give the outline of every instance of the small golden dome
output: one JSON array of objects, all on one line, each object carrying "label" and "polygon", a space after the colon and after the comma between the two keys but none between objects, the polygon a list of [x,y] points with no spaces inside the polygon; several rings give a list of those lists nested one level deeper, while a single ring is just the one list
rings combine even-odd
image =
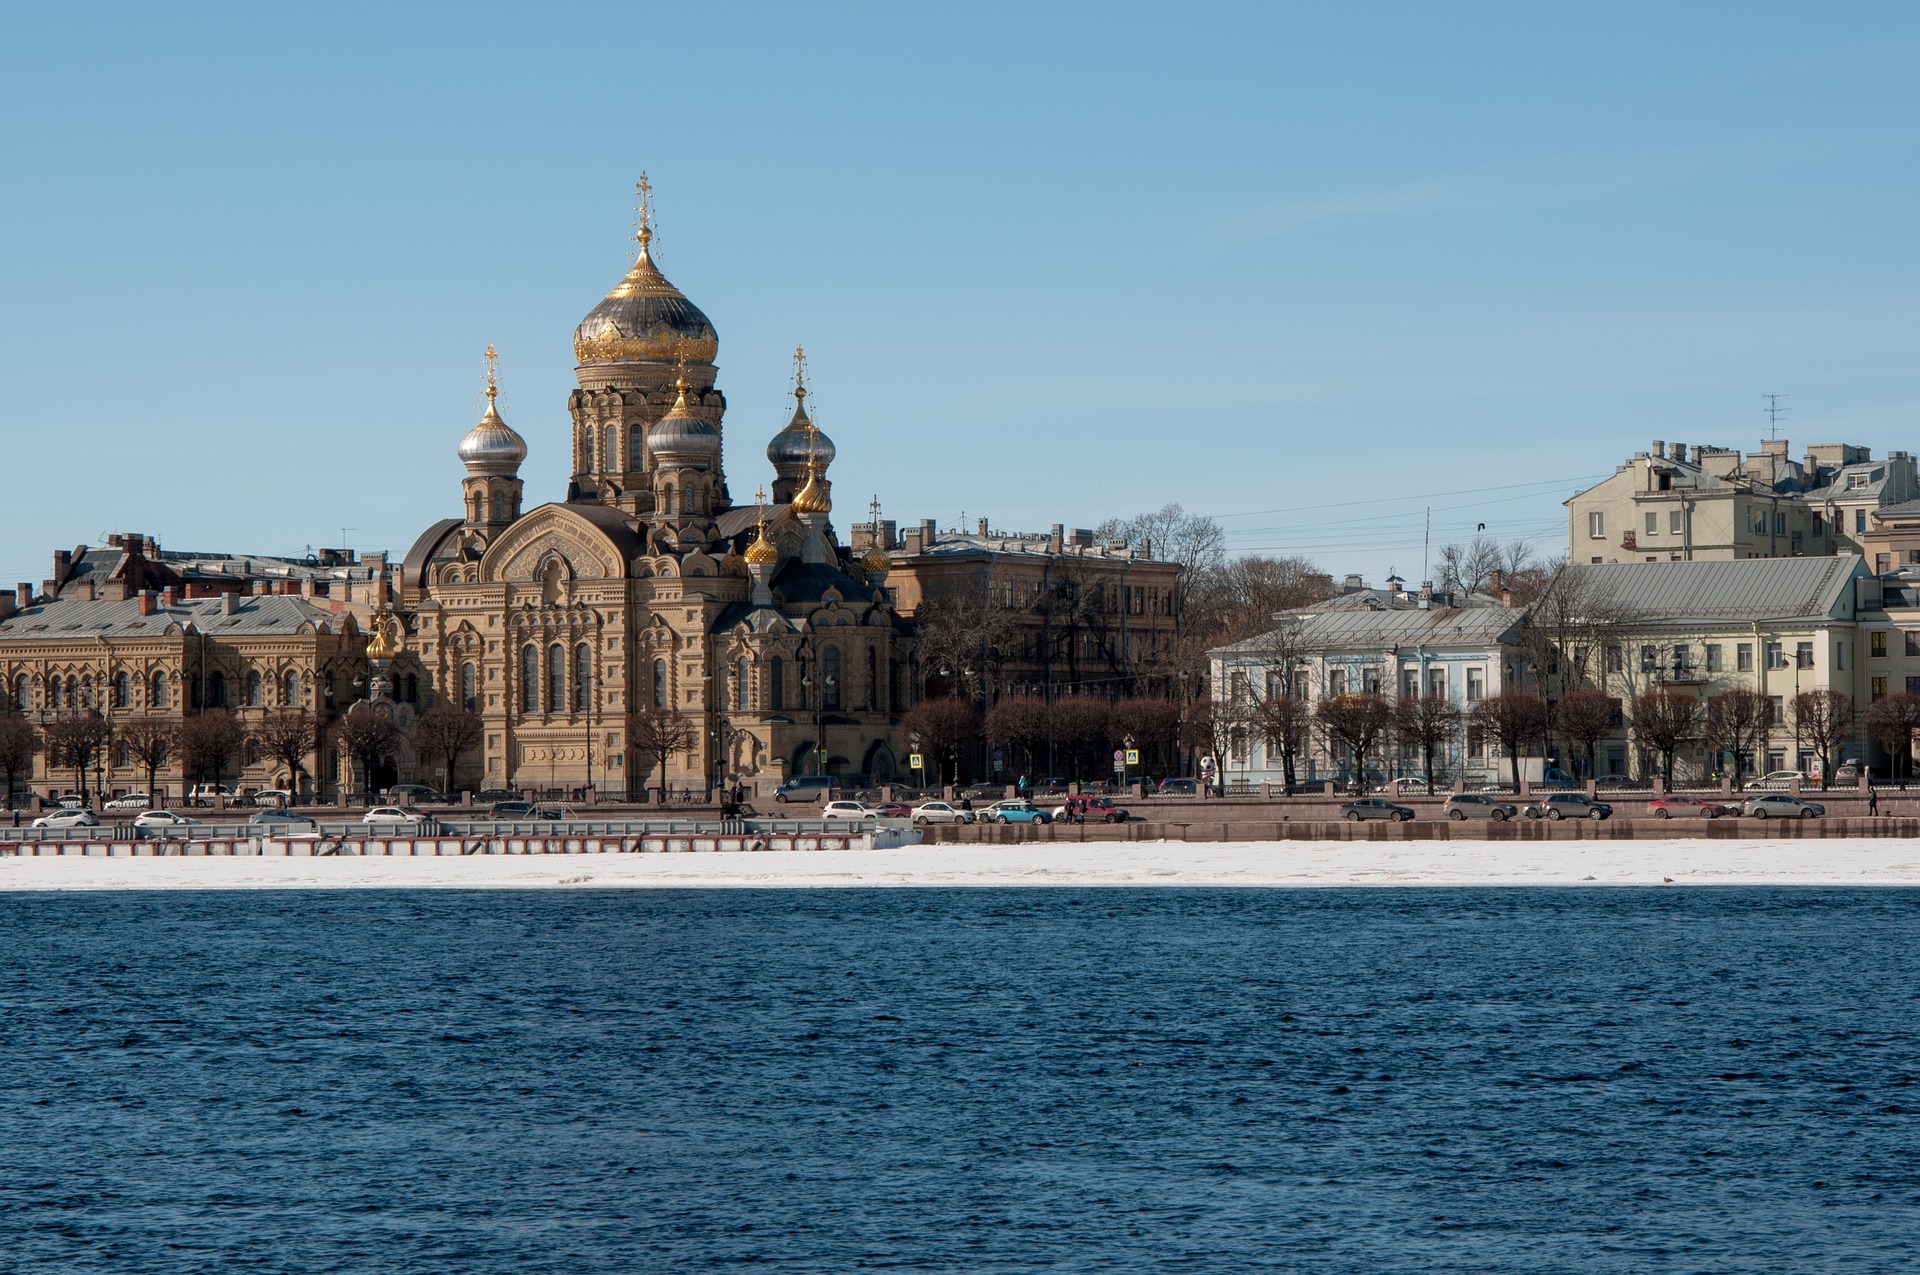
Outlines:
[{"label": "small golden dome", "polygon": [[779,556],[776,547],[767,539],[763,523],[759,535],[744,553],[745,562],[752,566],[772,565],[777,562]]},{"label": "small golden dome", "polygon": [[367,657],[374,660],[391,660],[400,652],[401,644],[389,633],[399,627],[390,612],[376,612],[371,621],[372,636],[367,647]]},{"label": "small golden dome", "polygon": [[819,482],[817,464],[809,463],[807,482],[791,503],[791,509],[797,514],[826,514],[831,512],[830,498]]},{"label": "small golden dome", "polygon": [[867,573],[885,573],[891,569],[891,556],[877,543],[873,543],[859,559],[860,568]]}]

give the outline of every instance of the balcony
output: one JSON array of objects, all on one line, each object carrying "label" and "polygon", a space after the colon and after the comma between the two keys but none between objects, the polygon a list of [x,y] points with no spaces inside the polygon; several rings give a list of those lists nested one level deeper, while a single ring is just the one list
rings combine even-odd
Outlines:
[{"label": "balcony", "polygon": [[1623,531],[1620,547],[1623,551],[1637,552],[1637,546],[1636,533],[1632,530]]}]

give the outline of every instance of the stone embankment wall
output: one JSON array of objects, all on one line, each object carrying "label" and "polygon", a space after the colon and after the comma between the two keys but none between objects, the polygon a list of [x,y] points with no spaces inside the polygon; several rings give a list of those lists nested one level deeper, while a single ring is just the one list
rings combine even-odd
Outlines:
[{"label": "stone embankment wall", "polygon": [[1554,821],[1520,819],[1502,823],[1421,819],[1403,823],[1382,821],[1351,822],[1337,819],[1233,819],[1087,824],[933,825],[922,830],[927,844],[1077,841],[1445,841],[1449,840],[1498,842],[1701,839],[1746,840],[1761,838],[1920,838],[1920,817],[1830,817],[1811,819],[1700,818],[1663,820],[1646,818]]}]

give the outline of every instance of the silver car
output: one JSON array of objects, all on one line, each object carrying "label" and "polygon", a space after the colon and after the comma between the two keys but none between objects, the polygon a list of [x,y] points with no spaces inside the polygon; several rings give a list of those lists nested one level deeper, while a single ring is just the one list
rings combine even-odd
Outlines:
[{"label": "silver car", "polygon": [[1464,821],[1468,819],[1483,819],[1495,822],[1502,822],[1518,817],[1518,806],[1495,797],[1480,793],[1459,793],[1449,796],[1444,807],[1445,816],[1454,821]]},{"label": "silver car", "polygon": [[1819,803],[1810,802],[1786,793],[1769,793],[1746,799],[1742,804],[1742,814],[1760,819],[1775,818],[1815,818],[1825,815],[1825,806]]}]

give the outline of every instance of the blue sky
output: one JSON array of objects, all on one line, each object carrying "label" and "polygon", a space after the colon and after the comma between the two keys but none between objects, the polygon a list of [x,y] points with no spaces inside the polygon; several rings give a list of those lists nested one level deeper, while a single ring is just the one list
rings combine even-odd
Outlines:
[{"label": "blue sky", "polygon": [[530,440],[529,503],[563,494],[571,328],[625,270],[632,182],[644,167],[657,187],[660,265],[718,326],[730,481],[739,500],[768,478],[764,441],[785,422],[791,347],[807,345],[844,529],[877,493],[890,518],[1085,525],[1172,501],[1221,517],[1237,550],[1307,554],[1328,570],[1418,576],[1425,506],[1438,544],[1475,529],[1565,548],[1559,500],[1653,439],[1756,446],[1766,392],[1788,393],[1788,438],[1920,448],[1919,110],[1920,8],[1747,5],[435,6],[21,8],[0,53],[6,183],[0,206],[0,436],[10,476],[0,528],[0,584],[46,576],[51,549],[138,529],[175,548],[292,552],[341,542],[402,552],[424,526],[459,509],[455,443],[479,413],[483,347],[501,349],[505,415]]}]

